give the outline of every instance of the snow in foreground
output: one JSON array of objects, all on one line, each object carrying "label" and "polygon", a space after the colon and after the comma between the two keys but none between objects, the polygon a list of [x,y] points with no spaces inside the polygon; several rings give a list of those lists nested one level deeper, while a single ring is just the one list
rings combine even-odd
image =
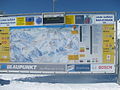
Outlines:
[{"label": "snow in foreground", "polygon": [[93,84],[56,84],[42,83],[37,83],[23,82],[15,82],[17,81],[13,82],[9,85],[1,86],[0,85],[0,90],[120,90],[120,86],[118,84],[112,83],[106,83],[108,84],[104,83],[99,84],[101,83]]},{"label": "snow in foreground", "polygon": [[40,83],[30,82],[14,81],[14,79],[28,77],[32,76],[30,77],[39,76],[37,75],[27,75],[23,74],[21,75],[17,74],[11,75],[12,74],[8,74],[6,75],[0,75],[0,78],[4,79],[11,80],[11,83],[8,85],[0,86],[0,90],[120,90],[120,86],[118,84],[114,83],[100,83],[84,84],[59,84],[57,83],[58,84],[46,83]]}]

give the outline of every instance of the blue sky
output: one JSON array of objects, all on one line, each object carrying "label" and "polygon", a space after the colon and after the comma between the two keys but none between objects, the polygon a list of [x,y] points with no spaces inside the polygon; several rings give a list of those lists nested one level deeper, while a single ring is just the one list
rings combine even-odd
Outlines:
[{"label": "blue sky", "polygon": [[[120,18],[120,0],[56,0],[55,5],[55,11],[57,12],[74,11],[117,11],[118,15],[118,18]],[[0,0],[0,10],[4,11],[6,14],[10,14],[27,13],[35,13],[48,12],[52,12],[52,0]]]}]

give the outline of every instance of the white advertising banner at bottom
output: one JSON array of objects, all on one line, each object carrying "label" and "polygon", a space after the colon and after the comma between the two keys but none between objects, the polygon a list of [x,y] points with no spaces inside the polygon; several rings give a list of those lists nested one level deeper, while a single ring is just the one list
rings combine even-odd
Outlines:
[{"label": "white advertising banner at bottom", "polygon": [[91,72],[102,72],[111,73],[115,73],[115,65],[113,64],[92,64],[91,67]]}]

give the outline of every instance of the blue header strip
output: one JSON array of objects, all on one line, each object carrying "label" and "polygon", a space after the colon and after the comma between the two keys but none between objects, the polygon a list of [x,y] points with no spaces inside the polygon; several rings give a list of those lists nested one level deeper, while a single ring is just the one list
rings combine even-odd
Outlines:
[{"label": "blue header strip", "polygon": [[10,27],[10,29],[18,29],[31,28],[62,28],[69,27],[73,27],[73,25],[51,25],[47,26],[22,26]]}]

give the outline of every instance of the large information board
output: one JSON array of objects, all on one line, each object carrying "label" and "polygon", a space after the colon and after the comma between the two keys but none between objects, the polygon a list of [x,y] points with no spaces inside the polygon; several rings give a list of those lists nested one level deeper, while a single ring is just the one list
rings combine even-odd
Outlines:
[{"label": "large information board", "polygon": [[0,71],[8,70],[9,72],[10,70],[17,71],[27,71],[58,72],[75,72],[104,73],[115,73],[115,68],[116,60],[115,55],[116,51],[115,49],[116,37],[116,33],[114,19],[114,14],[96,14],[64,13],[51,13],[45,14],[44,13],[40,15],[15,16],[1,17],[0,18]]}]

